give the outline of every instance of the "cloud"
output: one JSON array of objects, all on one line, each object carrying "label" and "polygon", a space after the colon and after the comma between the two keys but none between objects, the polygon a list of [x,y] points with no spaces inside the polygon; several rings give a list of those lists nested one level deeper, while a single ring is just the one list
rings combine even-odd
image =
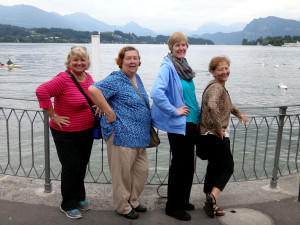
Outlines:
[{"label": "cloud", "polygon": [[77,12],[82,12],[88,14],[96,19],[111,25],[123,25],[133,21],[144,27],[148,28],[156,32],[178,30],[195,30],[206,23],[213,22],[223,25],[228,25],[239,22],[248,23],[257,18],[271,16],[275,16],[287,19],[291,19],[300,20],[300,14],[299,0],[285,0],[284,2],[269,0],[226,0],[228,1],[220,0],[152,0],[148,1],[132,0],[111,0],[107,1],[101,0],[63,0],[25,0],[2,0],[0,4],[5,5],[25,4],[34,6],[49,12],[56,12],[62,15],[71,14]]}]

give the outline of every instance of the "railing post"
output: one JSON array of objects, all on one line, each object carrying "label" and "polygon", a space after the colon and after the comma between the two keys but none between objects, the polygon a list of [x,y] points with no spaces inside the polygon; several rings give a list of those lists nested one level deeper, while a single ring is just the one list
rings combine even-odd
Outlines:
[{"label": "railing post", "polygon": [[273,171],[272,172],[272,177],[270,183],[270,188],[276,188],[277,186],[278,179],[279,161],[281,146],[283,129],[284,125],[284,120],[286,113],[287,106],[281,106],[279,109],[279,124],[277,136],[275,154]]},{"label": "railing post", "polygon": [[300,203],[300,184],[299,182],[299,187],[298,200]]},{"label": "railing post", "polygon": [[50,155],[49,138],[49,118],[45,111],[44,113],[44,143],[45,169],[45,175],[44,192],[46,193],[50,193],[52,190],[52,186],[50,176]]}]

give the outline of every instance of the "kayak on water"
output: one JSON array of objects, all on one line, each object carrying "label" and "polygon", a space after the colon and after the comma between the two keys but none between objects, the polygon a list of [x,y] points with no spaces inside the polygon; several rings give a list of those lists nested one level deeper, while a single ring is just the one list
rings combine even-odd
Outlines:
[{"label": "kayak on water", "polygon": [[19,68],[23,66],[19,64],[9,64],[11,65],[5,64],[1,64],[1,66],[10,67],[14,67]]}]

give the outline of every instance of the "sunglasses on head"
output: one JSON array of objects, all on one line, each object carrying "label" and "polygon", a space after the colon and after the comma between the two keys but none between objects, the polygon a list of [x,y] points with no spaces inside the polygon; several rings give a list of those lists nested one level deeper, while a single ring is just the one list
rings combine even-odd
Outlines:
[{"label": "sunglasses on head", "polygon": [[82,50],[86,50],[88,49],[84,46],[75,46],[71,47],[71,49],[72,50],[76,48],[81,48]]}]

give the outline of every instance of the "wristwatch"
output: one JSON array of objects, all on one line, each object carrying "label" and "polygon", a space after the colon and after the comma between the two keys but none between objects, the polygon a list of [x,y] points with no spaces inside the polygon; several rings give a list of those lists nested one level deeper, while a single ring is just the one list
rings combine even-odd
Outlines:
[{"label": "wristwatch", "polygon": [[50,120],[53,120],[58,116],[54,113],[53,117],[49,117],[52,119]]}]

